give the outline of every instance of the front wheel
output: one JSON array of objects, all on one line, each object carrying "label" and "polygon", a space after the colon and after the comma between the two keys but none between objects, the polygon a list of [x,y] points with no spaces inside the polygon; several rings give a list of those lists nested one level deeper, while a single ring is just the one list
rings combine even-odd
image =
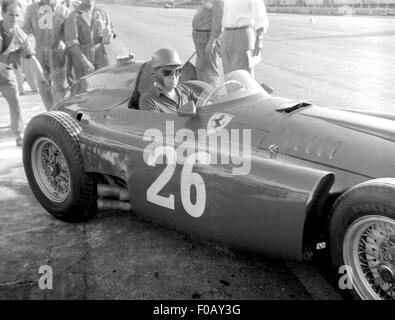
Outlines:
[{"label": "front wheel", "polygon": [[[332,260],[337,269],[347,273],[347,282],[339,281],[340,289],[349,289],[353,296],[361,299],[376,300],[395,300],[395,179],[378,179],[363,183],[349,190],[336,203],[330,223],[330,243]],[[342,283],[345,287],[341,287]]]},{"label": "front wheel", "polygon": [[76,137],[81,129],[78,123],[65,113],[54,111],[36,116],[30,121],[26,130],[23,145],[23,161],[26,175],[31,188],[35,196],[42,206],[54,216],[59,219],[67,221],[81,221],[96,213],[97,207],[97,194],[95,178],[84,171],[83,161],[79,144]]}]

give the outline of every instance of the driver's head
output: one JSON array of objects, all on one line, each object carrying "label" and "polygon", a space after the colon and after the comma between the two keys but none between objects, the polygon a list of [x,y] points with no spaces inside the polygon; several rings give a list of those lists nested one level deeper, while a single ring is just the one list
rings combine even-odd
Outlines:
[{"label": "driver's head", "polygon": [[158,50],[153,54],[151,63],[154,70],[155,81],[161,84],[169,90],[173,89],[177,86],[180,74],[181,74],[181,68],[182,64],[180,58],[178,54],[174,49],[168,48],[163,48]]}]

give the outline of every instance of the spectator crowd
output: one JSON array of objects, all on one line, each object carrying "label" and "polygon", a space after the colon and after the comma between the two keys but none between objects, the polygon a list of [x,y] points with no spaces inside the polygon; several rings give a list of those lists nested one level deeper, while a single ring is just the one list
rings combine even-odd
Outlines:
[{"label": "spectator crowd", "polygon": [[103,10],[96,7],[95,0],[63,0],[43,0],[30,2],[26,0],[22,2],[17,0],[2,0],[2,21],[0,21],[0,91],[9,105],[11,118],[11,128],[16,137],[16,144],[21,147],[24,127],[20,105],[20,94],[24,94],[23,82],[26,79],[32,91],[40,93],[45,108],[49,110],[66,96],[68,86],[82,77],[104,66],[109,65],[109,61],[106,46],[116,37],[108,14]]},{"label": "spectator crowd", "polygon": [[[19,98],[24,92],[23,84],[25,79],[33,92],[39,92],[45,108],[49,110],[65,98],[69,87],[73,82],[90,73],[110,64],[106,48],[116,36],[109,16],[106,11],[96,6],[95,0],[2,0],[2,20],[0,24],[0,91],[9,105],[11,118],[11,128],[16,137],[16,144],[21,147],[24,127]],[[260,58],[263,34],[267,31],[269,25],[264,2],[260,0],[201,0],[192,22],[192,37],[196,51],[196,75],[198,80],[213,84],[219,80],[218,61],[221,57],[225,74],[235,70],[245,70],[254,76],[254,66]],[[174,112],[185,102],[194,98],[193,94],[178,84],[178,78],[181,73],[181,62],[176,51],[168,47],[154,53],[153,61],[156,61],[154,73],[156,87],[144,96],[141,105],[146,109],[164,112]],[[170,107],[165,108],[156,103],[160,100]]]}]

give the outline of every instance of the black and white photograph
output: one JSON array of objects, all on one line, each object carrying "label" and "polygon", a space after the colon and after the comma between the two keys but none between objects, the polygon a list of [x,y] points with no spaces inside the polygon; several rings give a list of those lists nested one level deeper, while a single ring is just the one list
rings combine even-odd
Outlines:
[{"label": "black and white photograph", "polygon": [[322,301],[395,300],[395,0],[1,0],[0,48],[0,300],[116,300],[151,301],[144,311],[155,318],[238,317],[247,311],[241,301],[296,300]]}]

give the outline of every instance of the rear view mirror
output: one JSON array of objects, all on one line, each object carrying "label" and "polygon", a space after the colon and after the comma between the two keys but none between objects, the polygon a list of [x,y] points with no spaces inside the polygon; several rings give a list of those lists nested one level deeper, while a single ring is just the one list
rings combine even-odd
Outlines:
[{"label": "rear view mirror", "polygon": [[197,113],[197,109],[195,103],[191,100],[186,104],[181,107],[177,110],[177,114],[182,117],[192,117],[196,115]]}]

